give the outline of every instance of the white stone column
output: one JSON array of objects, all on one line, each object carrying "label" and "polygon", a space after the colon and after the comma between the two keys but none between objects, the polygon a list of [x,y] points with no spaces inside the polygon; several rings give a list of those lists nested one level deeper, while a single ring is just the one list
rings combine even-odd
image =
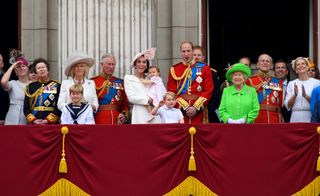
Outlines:
[{"label": "white stone column", "polygon": [[180,53],[180,46],[181,42],[187,40],[191,41],[195,44],[198,44],[199,38],[199,10],[198,8],[199,4],[199,0],[156,0],[156,9],[156,44],[158,48],[158,54],[157,63],[161,70],[161,75],[164,81],[167,82],[169,70],[170,67],[181,60]]},{"label": "white stone column", "polygon": [[96,60],[95,67],[91,69],[90,76],[99,74],[99,61],[101,56],[107,52],[113,52],[117,59],[117,65],[115,75],[121,78],[126,74],[131,73],[131,69],[128,66],[135,54],[154,45],[152,41],[154,36],[152,31],[154,26],[152,14],[154,10],[154,5],[153,0],[59,0],[59,63],[62,67],[61,72],[64,68],[64,64],[69,54],[77,50],[81,50],[93,56]]}]

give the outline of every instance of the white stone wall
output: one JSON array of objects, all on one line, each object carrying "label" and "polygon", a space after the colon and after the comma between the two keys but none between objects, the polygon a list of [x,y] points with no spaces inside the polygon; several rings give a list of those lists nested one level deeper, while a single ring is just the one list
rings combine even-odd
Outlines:
[{"label": "white stone wall", "polygon": [[48,60],[51,65],[50,75],[54,79],[58,79],[59,71],[57,50],[58,48],[58,24],[57,18],[58,14],[57,10],[58,0],[21,0],[22,6],[22,10],[21,17],[22,15],[21,34],[21,42],[22,50],[25,55],[28,59],[30,61],[34,60],[35,58],[42,57]]},{"label": "white stone wall", "polygon": [[198,4],[200,0],[157,0],[156,3],[156,44],[158,48],[158,54],[156,62],[159,66],[161,70],[161,75],[164,81],[167,82],[169,70],[170,66],[180,61],[180,42],[187,40],[191,41],[195,44],[198,44],[199,36],[199,23],[198,25],[199,17]]},{"label": "white stone wall", "polygon": [[64,64],[69,54],[76,50],[81,50],[86,52],[94,57],[96,61],[96,66],[90,71],[90,77],[99,73],[99,60],[102,54],[106,52],[113,52],[117,59],[117,67],[114,75],[121,77],[133,71],[128,66],[135,54],[150,47],[157,47],[157,52],[156,59],[151,63],[160,65],[164,81],[167,81],[168,70],[170,66],[180,60],[179,44],[184,40],[188,40],[193,41],[196,45],[199,38],[199,27],[198,23],[199,17],[198,6],[199,0],[22,0],[22,50],[30,61],[38,57],[42,57],[48,59],[51,65],[50,75],[54,79],[60,80],[65,79],[63,72],[65,66]]},{"label": "white stone wall", "polygon": [[122,79],[126,73],[132,73],[129,64],[132,59],[137,53],[155,45],[152,41],[154,25],[152,14],[154,13],[154,5],[153,0],[59,0],[59,62],[64,70],[64,63],[71,52],[78,50],[82,50],[95,57],[96,65],[90,72],[90,76],[95,75],[99,73],[99,62],[100,58],[104,53],[109,52],[114,53],[117,59],[117,66],[114,74]]}]

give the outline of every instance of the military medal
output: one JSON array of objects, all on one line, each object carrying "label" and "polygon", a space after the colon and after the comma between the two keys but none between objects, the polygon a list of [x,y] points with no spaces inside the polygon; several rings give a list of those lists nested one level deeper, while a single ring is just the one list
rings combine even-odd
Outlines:
[{"label": "military medal", "polygon": [[46,100],[44,103],[44,105],[48,107],[50,105],[50,101]]},{"label": "military medal", "polygon": [[277,91],[273,91],[275,92],[273,93],[275,97],[278,97],[278,92]]},{"label": "military medal", "polygon": [[51,100],[54,100],[55,96],[52,94],[50,94],[49,97]]},{"label": "military medal", "polygon": [[120,92],[121,91],[117,90],[117,94],[115,95],[115,99],[118,101],[120,101]]},{"label": "military medal", "polygon": [[198,84],[197,91],[200,92],[202,91],[202,87],[199,85]]},{"label": "military medal", "polygon": [[203,80],[201,76],[198,76],[196,79],[196,81],[200,84]]}]

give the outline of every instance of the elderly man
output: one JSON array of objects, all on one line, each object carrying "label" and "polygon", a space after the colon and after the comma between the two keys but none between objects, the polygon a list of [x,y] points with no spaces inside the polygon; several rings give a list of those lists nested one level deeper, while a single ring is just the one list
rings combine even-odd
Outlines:
[{"label": "elderly man", "polygon": [[188,41],[183,41],[180,46],[180,51],[182,59],[182,62],[176,64],[171,67],[170,70],[167,87],[167,90],[173,92],[177,94],[177,106],[182,109],[182,111],[184,114],[184,122],[189,124],[194,123],[208,123],[207,105],[211,97],[214,85],[210,69],[210,66],[202,62],[198,62],[194,60],[193,48],[193,44]]},{"label": "elderly man", "polygon": [[270,55],[266,54],[261,54],[258,59],[257,65],[258,71],[257,75],[254,75],[247,79],[246,84],[255,88],[258,95],[258,100],[260,105],[260,109],[259,114],[254,123],[282,123],[283,121],[281,111],[283,99],[283,89],[282,80],[271,75],[270,72],[273,66],[273,61]]},{"label": "elderly man", "polygon": [[102,56],[100,63],[101,71],[100,75],[96,76],[97,77],[91,78],[95,81],[97,96],[98,96],[99,106],[98,110],[95,116],[95,120],[96,124],[123,124],[127,122],[129,111],[129,106],[127,98],[124,89],[123,80],[113,76],[116,64],[116,60],[114,54],[106,54]]}]

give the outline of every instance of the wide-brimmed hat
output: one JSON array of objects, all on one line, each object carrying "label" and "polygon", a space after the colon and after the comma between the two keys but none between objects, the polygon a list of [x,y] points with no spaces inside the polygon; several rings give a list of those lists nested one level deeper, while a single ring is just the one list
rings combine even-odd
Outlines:
[{"label": "wide-brimmed hat", "polygon": [[251,75],[251,70],[247,65],[240,63],[236,63],[238,64],[234,64],[226,73],[226,76],[227,80],[231,82],[232,81],[231,76],[232,73],[236,72],[240,72],[244,73],[247,77],[250,77]]},{"label": "wide-brimmed hat", "polygon": [[90,67],[92,67],[94,63],[94,58],[88,55],[83,52],[79,51],[75,52],[70,55],[69,56],[67,60],[66,67],[64,72],[66,76],[70,76],[71,74],[70,72],[73,65],[80,63],[84,63],[88,65]]},{"label": "wide-brimmed hat", "polygon": [[153,59],[155,55],[156,49],[157,48],[150,48],[146,50],[137,54],[132,61],[131,60],[130,66],[134,66],[134,63],[139,57],[144,56],[145,56],[146,59],[149,60]]}]

